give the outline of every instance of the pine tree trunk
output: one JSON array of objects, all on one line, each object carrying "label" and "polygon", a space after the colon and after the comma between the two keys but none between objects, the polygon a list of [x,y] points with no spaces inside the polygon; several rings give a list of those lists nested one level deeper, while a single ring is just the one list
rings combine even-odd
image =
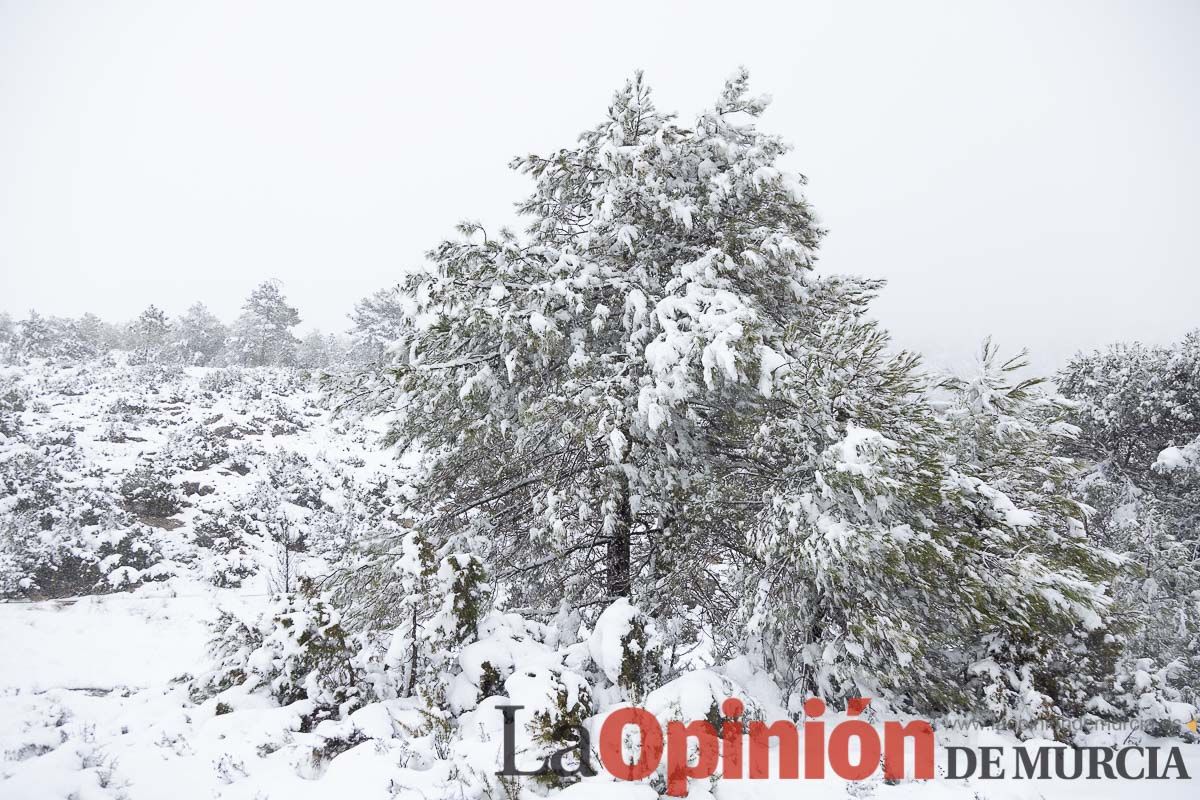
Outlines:
[{"label": "pine tree trunk", "polygon": [[607,546],[606,561],[606,574],[607,592],[609,597],[628,597],[631,592],[631,558],[630,549],[632,518],[629,500],[628,483],[623,473],[618,480],[617,495],[616,522],[610,534]]},{"label": "pine tree trunk", "polygon": [[404,694],[405,697],[412,697],[414,693],[418,666],[418,641],[417,637],[418,625],[418,617],[416,604],[412,610],[410,660],[408,674]]}]

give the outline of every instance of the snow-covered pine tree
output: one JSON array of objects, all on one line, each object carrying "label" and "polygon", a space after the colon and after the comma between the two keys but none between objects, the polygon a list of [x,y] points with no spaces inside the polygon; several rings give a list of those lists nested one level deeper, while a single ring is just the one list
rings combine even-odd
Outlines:
[{"label": "snow-covered pine tree", "polygon": [[535,178],[537,189],[520,209],[533,220],[526,238],[464,226],[465,240],[445,242],[432,253],[433,273],[411,278],[401,292],[415,311],[403,320],[400,364],[367,387],[374,402],[406,408],[393,432],[396,440],[417,440],[434,460],[420,494],[432,541],[462,540],[468,550],[487,552],[495,576],[512,582],[521,601],[598,601],[629,594],[636,575],[660,605],[718,598],[716,564],[728,563],[744,545],[745,508],[720,501],[725,489],[716,456],[740,397],[758,403],[762,329],[781,330],[814,289],[809,266],[820,232],[799,189],[803,179],[783,173],[774,163],[787,147],[749,124],[766,103],[747,95],[745,74],[729,82],[717,106],[688,129],[655,108],[640,75],[617,94],[605,123],[584,135],[578,148],[550,156],[521,158],[514,165]]},{"label": "snow-covered pine tree", "polygon": [[55,317],[50,319],[52,333],[54,345],[53,350],[56,357],[72,361],[80,361],[89,359],[95,356],[97,352],[95,345],[84,333],[75,319]]},{"label": "snow-covered pine tree", "polygon": [[77,361],[95,356],[96,346],[85,334],[77,321],[68,318],[46,317],[31,309],[28,317],[19,323],[16,330],[11,330],[11,319],[8,344],[9,355],[27,358],[51,358]]},{"label": "snow-covered pine tree", "polygon": [[318,329],[313,329],[303,337],[297,349],[295,363],[301,368],[311,370],[319,370],[341,365],[343,359],[349,348],[342,338],[334,334],[322,334]]},{"label": "snow-covered pine tree", "polygon": [[1140,343],[1118,344],[1090,354],[1079,354],[1059,373],[1058,384],[1065,395],[1078,403],[1076,422],[1082,430],[1081,444],[1086,454],[1103,454],[1116,467],[1133,475],[1144,474],[1165,447],[1183,445],[1200,435],[1200,333],[1198,329],[1172,347],[1147,346]]},{"label": "snow-covered pine tree", "polygon": [[168,358],[170,349],[171,326],[165,313],[154,305],[150,305],[129,325],[130,340],[134,362],[142,364],[156,364],[161,363]]},{"label": "snow-covered pine tree", "polygon": [[372,362],[383,356],[387,347],[402,337],[406,326],[405,320],[415,309],[400,287],[394,286],[376,292],[358,302],[350,316],[352,323],[353,357],[361,363]]},{"label": "snow-covered pine tree", "polygon": [[[1118,672],[1128,693],[1123,702],[1151,729],[1167,717],[1158,696],[1178,692],[1195,697],[1200,690],[1200,460],[1190,456],[1200,450],[1200,330],[1169,346],[1119,344],[1091,353],[1078,355],[1056,376],[1059,388],[1073,403],[1070,418],[1081,430],[1074,451],[1088,467],[1075,479],[1076,494],[1093,509],[1087,518],[1090,536],[1125,557],[1125,567],[1113,583],[1114,609],[1126,623]],[[1166,728],[1174,733],[1178,726],[1172,722]]]},{"label": "snow-covered pine tree", "polygon": [[35,310],[30,310],[29,315],[19,323],[16,339],[16,351],[25,358],[39,358],[50,357],[54,355],[54,336],[50,321]]},{"label": "snow-covered pine tree", "polygon": [[255,288],[243,306],[243,312],[233,326],[233,334],[229,342],[229,358],[235,363],[248,366],[289,365],[294,363],[299,341],[291,331],[300,321],[298,310],[288,304],[277,281],[267,281]]},{"label": "snow-covered pine tree", "polygon": [[76,323],[79,334],[86,345],[87,350],[93,354],[103,354],[112,349],[121,347],[124,343],[125,333],[120,327],[102,320],[96,315],[90,312],[82,315]]},{"label": "snow-covered pine tree", "polygon": [[[1070,496],[1078,465],[1063,452],[1075,442],[1080,430],[1066,421],[1072,405],[1048,389],[1042,377],[1022,377],[1029,367],[1026,351],[1004,360],[990,338],[984,342],[973,374],[946,378],[939,387],[950,395],[942,416],[949,429],[948,456],[953,473],[971,476],[1003,494],[1020,515],[1029,515],[1033,524],[985,528],[998,556],[1009,550],[1011,559],[1036,557],[1019,568],[1035,567],[1028,576],[1036,579],[1038,563],[1056,566],[1064,577],[1069,569],[1082,578],[1079,610],[1091,607],[1102,613],[1108,600],[1100,595],[1098,584],[1116,574],[1116,557],[1097,550],[1085,533],[1086,509]],[[952,660],[967,656],[956,665],[969,676],[963,685],[991,712],[994,722],[1022,731],[1056,725],[1063,716],[1079,717],[1089,711],[1089,701],[1108,692],[1119,651],[1115,637],[1123,623],[1109,614],[1101,626],[1092,614],[1047,613],[1020,625],[990,623],[979,627],[973,650],[956,647]]]},{"label": "snow-covered pine tree", "polygon": [[196,303],[190,307],[184,315],[178,319],[175,325],[175,345],[183,364],[202,366],[213,363],[224,347],[228,332],[227,327],[202,303]]},{"label": "snow-covered pine tree", "polygon": [[415,311],[403,320],[396,363],[351,387],[351,400],[397,412],[391,438],[403,448],[416,444],[428,458],[413,501],[421,531],[444,552],[476,552],[511,601],[536,608],[599,606],[631,594],[655,617],[690,616],[744,647],[749,623],[758,654],[791,689],[839,696],[866,688],[921,691],[925,700],[959,681],[958,675],[929,675],[928,643],[992,625],[1030,626],[1040,614],[1095,617],[1093,588],[1082,571],[1035,554],[1010,561],[1018,536],[1047,537],[1050,523],[979,478],[954,471],[942,453],[950,436],[927,402],[914,355],[888,352],[888,336],[864,315],[880,281],[815,275],[812,263],[821,232],[801,191],[804,179],[780,168],[787,145],[753,126],[767,101],[749,95],[743,71],[728,81],[715,106],[687,126],[655,107],[640,74],[616,94],[604,123],[583,134],[577,147],[513,162],[535,180],[535,192],[519,208],[531,221],[526,235],[491,234],[471,223],[431,253],[431,269],[406,281],[400,293]]}]

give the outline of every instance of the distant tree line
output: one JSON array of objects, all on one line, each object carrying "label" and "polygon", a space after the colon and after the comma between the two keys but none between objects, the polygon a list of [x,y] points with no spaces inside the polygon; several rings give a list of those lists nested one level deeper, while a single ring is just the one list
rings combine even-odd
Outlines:
[{"label": "distant tree line", "polygon": [[44,315],[32,309],[25,318],[17,320],[5,312],[0,312],[0,362],[19,363],[32,359],[87,360],[116,350],[128,352],[133,363],[199,366],[289,366],[313,369],[346,362],[363,363],[382,351],[382,331],[386,329],[387,305],[382,301],[365,300],[371,310],[362,313],[367,328],[348,334],[328,334],[314,329],[300,338],[294,333],[302,320],[296,308],[289,304],[278,283],[270,280],[257,286],[244,303],[239,317],[228,325],[201,303],[197,302],[175,319],[153,303],[127,324],[109,322],[90,312],[76,318]]}]

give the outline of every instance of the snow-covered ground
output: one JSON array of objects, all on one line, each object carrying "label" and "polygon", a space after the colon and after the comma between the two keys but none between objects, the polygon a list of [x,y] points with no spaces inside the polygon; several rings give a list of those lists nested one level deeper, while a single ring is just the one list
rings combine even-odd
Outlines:
[{"label": "snow-covered ground", "polygon": [[0,651],[0,685],[10,692],[33,693],[61,689],[98,693],[167,685],[170,679],[195,669],[198,659],[202,658],[208,633],[204,623],[211,617],[217,591],[184,596],[157,595],[166,587],[155,587],[156,592],[147,596],[120,594],[93,597],[70,603],[52,601],[0,604],[0,625],[7,643]]},{"label": "snow-covered ground", "polygon": [[[429,741],[405,732],[421,727],[417,712],[404,700],[373,704],[351,715],[347,725],[359,731],[363,742],[327,761],[318,756],[328,731],[300,732],[300,708],[277,708],[267,697],[242,695],[232,711],[218,715],[215,702],[192,703],[184,686],[171,680],[202,662],[206,633],[203,622],[216,604],[249,602],[226,591],[207,596],[153,597],[118,596],[60,607],[53,604],[0,606],[0,628],[7,646],[0,653],[0,797],[27,800],[46,798],[128,798],[132,800],[234,798],[422,798],[486,796],[460,793],[459,769],[493,770],[500,730],[479,713],[481,726],[490,730],[474,743],[476,764],[429,758]],[[1156,798],[1195,797],[1194,781],[931,781],[884,785],[878,778],[856,785],[832,777],[819,781],[725,781],[711,795],[722,800],[864,797],[895,798],[1117,798],[1141,796],[1152,787]],[[644,785],[617,783],[602,777],[565,790],[560,796],[572,800],[647,800],[657,795]],[[1015,744],[1004,736],[982,733],[960,739],[978,746]],[[1200,776],[1200,746],[1184,747],[1191,774]],[[705,798],[705,786],[696,784],[690,796]]]},{"label": "snow-covered ground", "polygon": [[[305,379],[268,371],[190,371],[158,377],[116,364],[100,368],[37,368],[0,375],[25,398],[15,412],[20,433],[0,440],[3,458],[34,455],[87,486],[99,503],[123,503],[118,489],[127,475],[145,463],[162,469],[183,497],[171,518],[130,523],[155,546],[158,560],[141,571],[120,573],[137,585],[128,591],[60,600],[18,600],[0,604],[0,797],[4,800],[210,798],[257,800],[305,798],[529,798],[550,791],[533,783],[507,787],[494,778],[501,761],[501,696],[475,702],[472,691],[452,737],[430,721],[419,702],[404,698],[373,702],[339,720],[305,721],[313,706],[307,699],[282,708],[267,694],[235,688],[206,699],[191,695],[188,678],[207,669],[208,623],[224,608],[247,617],[267,607],[270,591],[285,577],[280,570],[319,571],[332,552],[344,546],[361,494],[396,472],[390,457],[376,446],[368,426],[335,420]],[[832,776],[823,780],[693,782],[690,796],[701,798],[920,798],[1134,797],[1152,790],[1160,798],[1197,796],[1194,780],[1116,781],[911,780],[888,786],[878,776],[856,784]],[[617,782],[603,774],[561,791],[566,800],[647,800],[657,795],[648,785]],[[205,522],[233,513],[245,514],[258,527],[237,547],[211,543],[202,534]],[[307,538],[306,550],[283,568],[264,502]],[[701,673],[659,689],[645,703],[707,701]],[[940,744],[1015,746],[1014,738],[991,732],[940,732]],[[762,698],[778,692],[738,664],[712,669]],[[606,670],[606,631],[600,630],[580,654]],[[1172,740],[1153,743],[1180,746],[1190,775],[1200,776],[1200,747]],[[1094,734],[1094,744],[1152,743],[1136,734]],[[16,514],[16,492],[0,499],[0,512]],[[203,458],[215,431],[222,459]]]}]

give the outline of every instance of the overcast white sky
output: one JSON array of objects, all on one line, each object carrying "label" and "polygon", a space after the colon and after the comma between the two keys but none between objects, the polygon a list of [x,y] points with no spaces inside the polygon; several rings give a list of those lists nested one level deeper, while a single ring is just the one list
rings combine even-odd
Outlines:
[{"label": "overcast white sky", "polygon": [[957,360],[990,332],[1006,347],[1031,346],[1039,364],[1051,365],[1075,350],[1118,339],[1168,340],[1200,324],[1200,7],[1198,0],[1138,2],[935,3],[693,2],[518,3],[76,2],[0,0],[0,310],[129,319],[150,301],[176,314],[198,299],[229,319],[256,282],[277,277],[309,326],[342,330],[353,301],[395,280],[464,217],[505,224],[527,183],[505,167],[514,154],[555,150],[601,119],[611,92],[636,68],[645,68],[661,106],[689,116],[712,98],[737,64],[749,66],[757,88],[776,97],[762,125],[796,144],[789,165],[810,177],[809,196],[828,229],[820,269],[885,277],[891,283],[875,309],[903,344],[927,351],[934,362]]}]

